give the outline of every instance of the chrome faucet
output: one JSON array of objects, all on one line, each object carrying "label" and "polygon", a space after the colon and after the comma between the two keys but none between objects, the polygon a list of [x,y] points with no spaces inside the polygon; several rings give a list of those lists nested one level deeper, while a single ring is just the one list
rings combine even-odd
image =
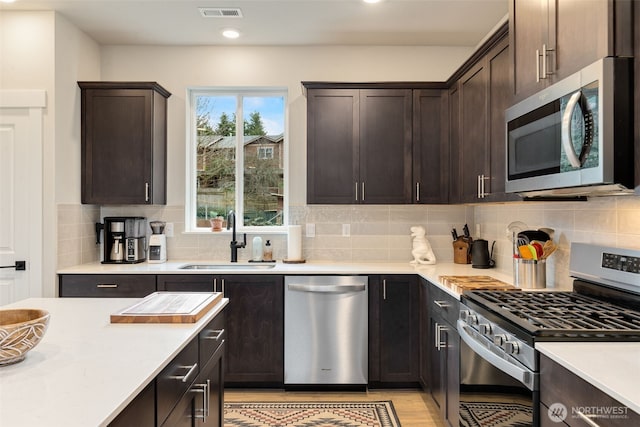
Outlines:
[{"label": "chrome faucet", "polygon": [[227,216],[227,231],[232,227],[232,239],[230,243],[231,253],[231,262],[237,262],[238,248],[246,248],[246,233],[244,233],[244,237],[242,243],[237,242],[236,237],[236,216],[234,211],[230,210]]}]

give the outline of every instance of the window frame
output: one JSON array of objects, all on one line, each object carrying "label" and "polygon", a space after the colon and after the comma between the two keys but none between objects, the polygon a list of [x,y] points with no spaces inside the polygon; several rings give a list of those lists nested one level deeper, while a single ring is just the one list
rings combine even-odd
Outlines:
[{"label": "window frame", "polygon": [[[187,109],[186,114],[185,199],[185,232],[199,233],[204,232],[210,233],[211,227],[198,227],[196,219],[197,203],[197,175],[198,171],[197,132],[196,126],[197,118],[197,97],[202,96],[236,96],[237,100],[236,112],[235,183],[235,209],[237,221],[237,230],[248,233],[267,234],[275,234],[286,233],[289,222],[289,181],[288,106],[288,89],[284,87],[188,87],[186,98]],[[244,224],[244,163],[243,124],[244,120],[243,101],[244,97],[260,97],[265,96],[283,97],[284,103],[283,113],[284,119],[282,156],[283,184],[283,216],[282,225],[272,226],[248,226]],[[243,153],[242,157],[237,155]]]}]

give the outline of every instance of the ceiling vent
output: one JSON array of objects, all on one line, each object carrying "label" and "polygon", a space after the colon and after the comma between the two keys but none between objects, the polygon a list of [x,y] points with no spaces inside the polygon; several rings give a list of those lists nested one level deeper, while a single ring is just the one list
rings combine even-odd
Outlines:
[{"label": "ceiling vent", "polygon": [[200,14],[205,18],[242,18],[242,11],[238,8],[210,8],[207,7],[203,8],[199,8]]}]

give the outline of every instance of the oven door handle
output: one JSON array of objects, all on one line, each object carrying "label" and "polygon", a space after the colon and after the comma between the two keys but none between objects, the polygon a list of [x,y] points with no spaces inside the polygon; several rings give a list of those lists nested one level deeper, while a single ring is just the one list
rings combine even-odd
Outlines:
[{"label": "oven door handle", "polygon": [[507,374],[515,379],[532,391],[537,387],[537,374],[525,368],[519,367],[495,353],[489,348],[475,339],[473,335],[474,331],[460,319],[457,322],[457,329],[460,336],[467,345],[476,353],[499,370]]}]

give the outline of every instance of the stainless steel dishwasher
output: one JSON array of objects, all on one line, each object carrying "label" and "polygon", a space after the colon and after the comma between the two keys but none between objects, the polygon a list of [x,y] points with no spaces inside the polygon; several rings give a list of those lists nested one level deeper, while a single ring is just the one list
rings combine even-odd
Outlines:
[{"label": "stainless steel dishwasher", "polygon": [[284,378],[285,388],[309,388],[327,386],[352,386],[360,388],[366,386],[368,378],[368,276],[285,276],[285,293]]}]

